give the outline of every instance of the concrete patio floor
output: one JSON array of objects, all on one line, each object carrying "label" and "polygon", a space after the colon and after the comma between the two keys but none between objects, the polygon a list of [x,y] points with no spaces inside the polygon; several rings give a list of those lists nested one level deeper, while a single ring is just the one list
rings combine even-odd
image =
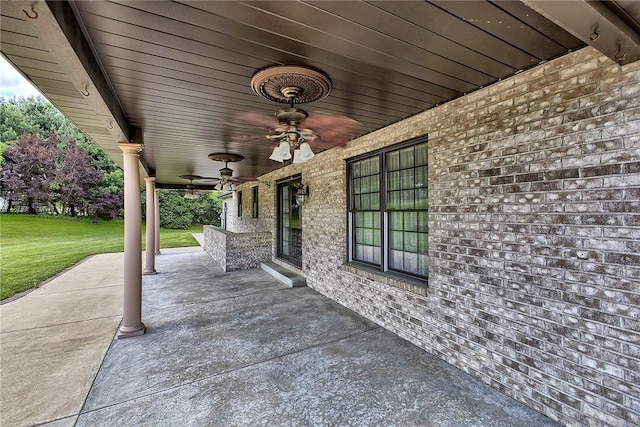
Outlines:
[{"label": "concrete patio floor", "polygon": [[[157,275],[144,277],[143,320],[149,328],[144,336],[112,341],[118,325],[113,321],[95,342],[106,352],[104,359],[93,350],[91,362],[98,360],[102,365],[92,367],[82,379],[73,373],[83,367],[72,363],[58,363],[53,376],[41,378],[35,373],[19,391],[28,394],[28,388],[40,388],[42,383],[60,384],[47,392],[53,401],[71,387],[83,398],[63,410],[48,411],[46,398],[29,410],[49,412],[46,416],[15,414],[1,419],[2,426],[38,424],[49,421],[51,426],[338,426],[558,426],[553,421],[498,392],[308,288],[288,288],[261,270],[226,273],[214,266],[208,254],[199,248],[164,250],[156,259]],[[52,327],[65,337],[79,334],[96,335],[98,327],[77,328],[89,318],[113,319],[112,307],[101,315],[76,316],[79,320],[39,327],[29,322],[29,329],[36,332],[26,353],[44,353],[32,363],[46,364],[46,351],[56,344],[44,338]],[[52,298],[57,292],[51,281],[43,295],[33,294],[2,306],[2,412],[17,401],[4,401],[7,390],[4,383],[6,369],[20,369],[18,361],[6,366],[8,352],[20,352],[20,345],[8,345],[11,335],[4,335],[5,308],[27,298]],[[105,254],[105,267],[122,271],[121,263],[115,262]],[[105,301],[121,297],[121,291],[111,287],[112,297],[99,296]],[[79,312],[105,309],[92,305],[76,307]],[[62,385],[69,378],[78,382],[77,387]],[[74,269],[64,274],[72,278]],[[102,255],[91,258],[100,262]],[[73,342],[68,353],[73,355]]]}]

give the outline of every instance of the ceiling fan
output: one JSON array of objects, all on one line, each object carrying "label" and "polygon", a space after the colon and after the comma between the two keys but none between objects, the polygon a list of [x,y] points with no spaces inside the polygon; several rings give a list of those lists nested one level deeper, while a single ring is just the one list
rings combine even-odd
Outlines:
[{"label": "ceiling fan", "polygon": [[187,185],[188,192],[195,193],[195,187],[192,180],[212,182],[218,182],[213,188],[217,190],[234,191],[237,184],[256,180],[256,178],[250,177],[234,177],[232,169],[228,167],[228,163],[233,162],[238,162],[243,160],[244,156],[238,154],[228,153],[212,153],[207,156],[212,160],[215,161],[225,162],[225,166],[219,170],[220,177],[211,177],[189,174],[179,176],[179,178],[190,180],[190,184]]},{"label": "ceiling fan", "polygon": [[228,162],[238,162],[244,160],[244,156],[232,153],[212,153],[207,156],[214,161],[224,162],[226,166],[219,170],[220,178],[204,178],[204,179],[218,182],[215,187],[220,190],[234,191],[237,184],[256,180],[256,178],[250,177],[234,177],[232,169],[228,167]]},{"label": "ceiling fan", "polygon": [[246,122],[271,129],[265,138],[278,143],[269,159],[281,162],[293,158],[293,163],[301,163],[315,156],[312,148],[319,150],[345,145],[350,138],[350,134],[360,123],[348,117],[325,114],[319,114],[311,118],[305,110],[295,107],[295,104],[302,104],[325,98],[331,90],[331,82],[327,76],[320,72],[311,68],[296,66],[275,66],[260,71],[254,75],[251,81],[252,88],[257,95],[278,103],[287,103],[290,107],[279,110],[275,115],[277,122],[265,118],[255,113],[246,113],[243,117]]},{"label": "ceiling fan", "polygon": [[198,180],[205,179],[207,178],[196,175],[180,175],[179,178],[184,179],[186,179],[190,181],[186,186],[187,191],[185,192],[184,197],[186,199],[194,199],[198,198],[198,196],[196,188],[193,183],[193,180]]}]

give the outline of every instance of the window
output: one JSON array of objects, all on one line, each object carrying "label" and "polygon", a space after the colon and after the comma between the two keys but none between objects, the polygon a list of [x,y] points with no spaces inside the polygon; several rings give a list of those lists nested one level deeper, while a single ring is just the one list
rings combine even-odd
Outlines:
[{"label": "window", "polygon": [[259,198],[258,186],[252,188],[252,217],[254,218],[258,218],[259,214],[259,205],[258,196]]},{"label": "window", "polygon": [[428,185],[427,137],[422,137],[402,144],[387,148],[352,159],[348,162],[349,184],[349,236],[350,245],[349,260],[373,266],[383,271],[393,271],[423,278],[428,276]]},{"label": "window", "polygon": [[237,193],[237,216],[240,217],[242,216],[242,193],[243,192],[239,191]]}]

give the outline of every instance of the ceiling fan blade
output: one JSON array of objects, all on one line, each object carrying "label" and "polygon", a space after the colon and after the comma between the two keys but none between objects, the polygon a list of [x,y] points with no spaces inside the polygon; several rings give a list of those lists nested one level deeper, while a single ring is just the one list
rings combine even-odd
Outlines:
[{"label": "ceiling fan blade", "polygon": [[299,133],[302,138],[307,142],[310,142],[315,140],[319,137],[318,136],[313,130],[307,129],[299,129]]},{"label": "ceiling fan blade", "polygon": [[342,134],[347,134],[355,129],[360,123],[353,119],[344,116],[330,115],[323,113],[317,113],[308,118],[305,123],[305,127],[311,129],[319,135],[329,131]]},{"label": "ceiling fan blade", "polygon": [[278,120],[274,117],[270,117],[259,113],[251,112],[244,112],[239,115],[239,122],[242,123],[255,126],[257,127],[273,129],[280,127]]},{"label": "ceiling fan blade", "polygon": [[331,115],[320,112],[315,113],[306,120],[305,125],[315,133],[318,138],[314,141],[310,141],[312,148],[325,149],[342,146],[346,145],[349,140],[356,135],[352,134],[360,124],[358,121],[344,116]]},{"label": "ceiling fan blade", "polygon": [[271,140],[279,140],[285,137],[287,133],[283,132],[279,132],[281,133],[267,134],[266,137],[267,138]]},{"label": "ceiling fan blade", "polygon": [[244,176],[240,177],[234,177],[234,180],[239,183],[243,183],[253,181],[257,181],[257,178],[253,177],[249,177]]},{"label": "ceiling fan blade", "polygon": [[198,175],[189,174],[185,174],[183,175],[179,175],[179,178],[189,180],[199,180],[204,178]]}]

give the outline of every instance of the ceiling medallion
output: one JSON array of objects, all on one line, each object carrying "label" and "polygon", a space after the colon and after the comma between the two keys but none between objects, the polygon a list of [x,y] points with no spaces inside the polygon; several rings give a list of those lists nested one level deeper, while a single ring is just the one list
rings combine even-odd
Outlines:
[{"label": "ceiling medallion", "polygon": [[210,160],[217,161],[225,163],[232,162],[238,162],[244,160],[244,156],[240,155],[241,154],[227,153],[222,152],[218,153],[219,152],[215,153],[211,153],[207,156]]},{"label": "ceiling medallion", "polygon": [[257,72],[251,80],[251,87],[256,94],[271,101],[289,104],[293,102],[300,104],[312,102],[325,98],[330,92],[332,87],[330,79],[320,71],[310,68],[299,66],[290,66],[275,66],[267,68]]}]

